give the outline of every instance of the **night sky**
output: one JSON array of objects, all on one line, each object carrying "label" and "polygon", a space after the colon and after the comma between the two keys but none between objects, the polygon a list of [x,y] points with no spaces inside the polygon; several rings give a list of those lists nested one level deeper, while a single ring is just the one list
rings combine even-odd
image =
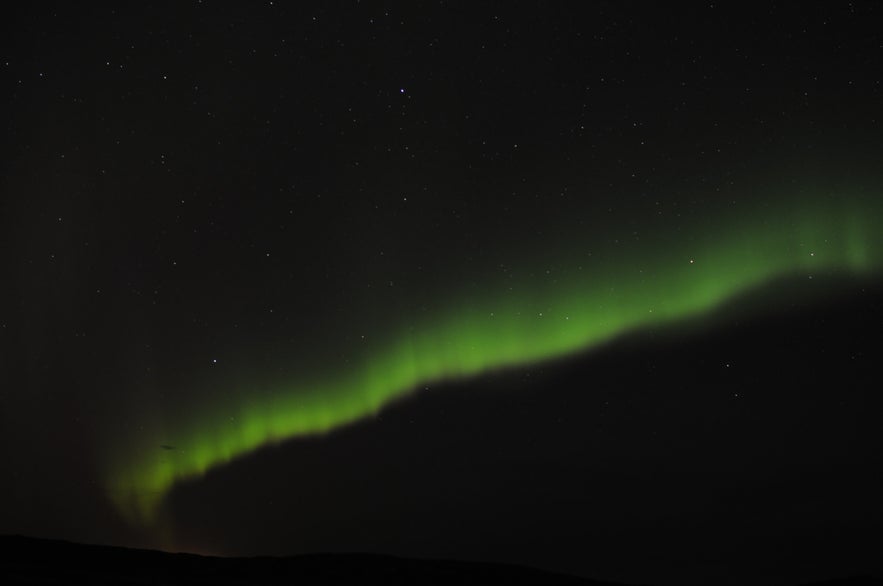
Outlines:
[{"label": "night sky", "polygon": [[746,3],[220,2],[27,3],[5,12],[0,30],[0,79],[3,127],[0,216],[0,532],[218,555],[250,555],[364,551],[407,556],[513,562],[600,579],[657,583],[794,580],[883,571],[875,553],[883,547],[883,435],[878,361],[883,345],[883,32],[883,6],[876,3]]}]

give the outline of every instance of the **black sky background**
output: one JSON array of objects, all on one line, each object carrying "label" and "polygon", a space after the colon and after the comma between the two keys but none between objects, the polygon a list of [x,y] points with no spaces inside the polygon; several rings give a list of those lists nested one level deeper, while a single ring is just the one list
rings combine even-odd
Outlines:
[{"label": "black sky background", "polygon": [[767,291],[753,293],[768,310],[727,316],[690,332],[652,331],[576,359],[430,388],[340,432],[269,448],[174,489],[165,508],[173,529],[161,536],[126,524],[107,501],[99,464],[106,443],[125,437],[132,426],[223,399],[246,386],[262,394],[310,365],[332,371],[343,347],[366,332],[382,337],[392,316],[435,310],[507,271],[528,275],[580,243],[602,244],[650,227],[675,233],[686,219],[711,218],[729,201],[752,202],[844,188],[873,193],[881,185],[881,9],[877,3],[375,3],[205,2],[122,4],[27,3],[6,9],[0,41],[4,133],[0,190],[0,434],[0,532],[230,555],[355,551],[516,562],[598,578],[645,582],[793,580],[877,571],[881,521],[879,357],[882,290],[878,283],[843,282],[829,298],[804,302]]}]

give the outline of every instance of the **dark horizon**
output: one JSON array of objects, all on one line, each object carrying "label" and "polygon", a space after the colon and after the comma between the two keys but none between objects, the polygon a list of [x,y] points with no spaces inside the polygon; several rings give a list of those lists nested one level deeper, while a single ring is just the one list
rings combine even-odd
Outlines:
[{"label": "dark horizon", "polygon": [[[171,553],[114,546],[82,544],[62,540],[0,535],[0,573],[7,584],[32,584],[36,579],[57,584],[116,584],[123,580],[137,582],[162,580],[167,584],[210,582],[214,584],[285,584],[296,583],[323,584],[477,584],[533,584],[585,586],[625,586],[626,583],[593,580],[518,564],[422,558],[407,558],[382,554],[301,554],[294,556],[268,556],[225,558],[186,553]],[[845,586],[882,584],[883,580],[867,574],[852,574],[847,576],[802,582],[800,586]],[[798,584],[792,581],[765,582],[769,584]],[[633,581],[629,586],[642,586]]]}]

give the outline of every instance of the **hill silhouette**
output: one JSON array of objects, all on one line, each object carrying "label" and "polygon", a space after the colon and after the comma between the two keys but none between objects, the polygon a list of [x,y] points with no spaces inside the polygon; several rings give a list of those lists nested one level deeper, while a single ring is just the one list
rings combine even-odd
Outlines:
[{"label": "hill silhouette", "polygon": [[[338,585],[349,584],[420,585],[493,585],[616,586],[611,582],[601,582],[514,565],[446,560],[423,560],[364,554],[325,554],[282,557],[224,558],[76,543],[19,536],[0,536],[0,580],[7,585],[39,584],[72,585],[212,584],[217,585]],[[883,580],[864,576],[807,583],[806,586],[872,586],[883,584]]]},{"label": "hill silhouette", "polygon": [[4,584],[55,584],[60,585],[93,584],[135,585],[148,584],[278,585],[287,584],[336,585],[350,584],[421,585],[466,584],[509,585],[544,584],[552,586],[605,586],[613,583],[600,582],[513,565],[447,560],[422,560],[370,554],[321,554],[284,557],[224,558],[74,543],[17,536],[2,536],[0,540],[0,575]]}]

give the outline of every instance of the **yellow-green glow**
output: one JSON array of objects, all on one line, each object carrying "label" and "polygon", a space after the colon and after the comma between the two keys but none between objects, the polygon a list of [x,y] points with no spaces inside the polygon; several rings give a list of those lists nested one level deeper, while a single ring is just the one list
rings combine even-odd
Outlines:
[{"label": "yellow-green glow", "polygon": [[[883,243],[878,226],[883,217],[883,205],[856,199],[758,207],[746,213],[723,213],[717,218],[673,223],[670,228],[627,244],[612,243],[590,258],[564,250],[558,260],[569,268],[559,278],[515,285],[491,280],[471,294],[460,294],[418,318],[392,316],[383,342],[361,359],[330,366],[332,374],[310,373],[257,399],[227,400],[159,435],[142,437],[140,442],[122,439],[117,455],[109,460],[107,484],[120,510],[134,521],[150,522],[164,496],[175,483],[198,475],[267,444],[302,436],[325,433],[378,412],[382,407],[427,383],[473,376],[491,370],[531,363],[589,349],[626,332],[702,315],[733,297],[782,276],[805,277],[810,288],[813,277],[833,272],[863,275],[878,271],[883,263]],[[178,448],[167,452],[156,447],[171,437]]]}]

